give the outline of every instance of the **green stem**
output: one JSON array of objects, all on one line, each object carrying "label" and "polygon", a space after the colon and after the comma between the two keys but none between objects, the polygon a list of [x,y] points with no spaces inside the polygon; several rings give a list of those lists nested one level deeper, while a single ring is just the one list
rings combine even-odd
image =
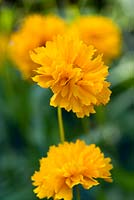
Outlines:
[{"label": "green stem", "polygon": [[80,190],[77,184],[76,188],[76,192],[77,200],[80,200]]},{"label": "green stem", "polygon": [[62,111],[60,107],[58,107],[58,119],[60,134],[60,139],[62,143],[65,141],[65,137],[63,124],[62,115]]}]

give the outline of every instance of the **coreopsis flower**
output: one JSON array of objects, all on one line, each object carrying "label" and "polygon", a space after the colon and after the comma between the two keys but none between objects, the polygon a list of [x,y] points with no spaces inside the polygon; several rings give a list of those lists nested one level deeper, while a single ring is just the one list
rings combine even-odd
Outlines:
[{"label": "coreopsis flower", "polygon": [[95,50],[93,46],[88,46],[81,41],[77,35],[73,34],[65,34],[67,35],[59,36],[51,42],[47,42],[45,47],[36,48],[32,53],[31,51],[31,57],[34,62],[41,66],[36,70],[36,74],[33,78],[34,81],[38,83],[38,85],[44,88],[50,88],[54,94],[50,101],[50,105],[56,107],[60,107],[65,109],[69,112],[71,110],[76,113],[77,117],[84,117],[85,115],[89,116],[90,113],[95,113],[94,107],[95,105],[106,104],[109,100],[111,92],[108,88],[110,84],[106,80],[108,73],[108,67],[103,63],[101,55],[94,56]]},{"label": "coreopsis flower", "polygon": [[103,53],[103,57],[104,61],[108,63],[109,62],[113,60],[114,58],[118,57],[121,51],[121,33],[119,27],[109,18],[101,16],[81,16],[72,27],[76,29],[79,33],[81,39],[88,45],[94,45],[97,50],[98,53]]},{"label": "coreopsis flower", "polygon": [[65,22],[60,18],[56,16],[43,16],[38,14],[34,14],[29,16],[25,18],[20,29],[11,36],[10,47],[10,51],[11,57],[16,64],[16,65],[22,73],[23,77],[25,78],[29,78],[32,74],[33,76],[33,70],[37,68],[39,66],[31,61],[29,54],[29,50],[31,50],[37,47],[41,46],[45,46],[46,42],[53,39],[53,37],[59,34],[63,34],[65,30]]},{"label": "coreopsis flower", "polygon": [[52,197],[57,200],[61,199],[68,200],[72,200],[72,188],[76,185],[80,184],[86,189],[88,189],[99,184],[98,178],[103,178],[105,181],[112,182],[110,170],[112,169],[111,158],[105,158],[99,147],[97,147],[93,144],[89,145],[85,145],[84,141],[78,140],[74,143],[70,143],[66,142],[57,146],[51,146],[46,158],[45,157],[40,160],[40,167],[39,171],[36,171],[32,177],[33,185],[37,187],[33,190],[39,198],[43,198],[47,197],[48,198]]}]

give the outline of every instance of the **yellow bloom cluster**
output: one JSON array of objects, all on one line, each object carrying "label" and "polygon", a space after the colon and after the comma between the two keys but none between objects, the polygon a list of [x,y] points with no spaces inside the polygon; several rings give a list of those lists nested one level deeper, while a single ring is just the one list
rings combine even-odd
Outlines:
[{"label": "yellow bloom cluster", "polygon": [[98,53],[103,53],[103,58],[105,62],[109,62],[118,56],[119,56],[121,49],[121,33],[118,26],[109,18],[101,16],[81,16],[74,24],[73,22],[72,28],[76,29],[79,33],[80,37],[87,45],[91,45],[91,44],[97,49]]},{"label": "yellow bloom cluster", "polygon": [[41,66],[36,70],[36,74],[37,73],[33,79],[39,85],[44,88],[51,88],[54,94],[51,99],[50,104],[55,107],[59,106],[60,107],[65,109],[68,111],[72,110],[78,117],[84,117],[85,115],[89,116],[90,113],[95,113],[94,105],[106,104],[109,100],[111,92],[108,88],[110,84],[105,80],[108,74],[108,67],[104,64],[102,60],[101,55],[95,56],[95,50],[93,46],[88,46],[82,42],[76,34],[65,34],[67,35],[58,36],[54,41],[46,43],[46,47],[37,48],[31,53],[31,57],[33,61]]},{"label": "yellow bloom cluster", "polygon": [[[66,31],[66,26],[64,21],[58,17],[54,16],[42,16],[37,14],[26,17],[20,29],[12,35],[10,45],[10,55],[25,78],[31,78],[40,86],[44,88],[51,88],[53,95],[50,101],[51,106],[63,108],[68,111],[73,111],[79,117],[89,116],[91,113],[95,113],[94,107],[101,104],[105,104],[109,101],[111,92],[109,88],[110,83],[106,81],[108,74],[108,66],[105,65],[102,59],[102,55],[106,62],[110,61],[120,53],[120,33],[118,29],[111,20],[103,17],[82,17],[75,23],[69,31]],[[48,156],[40,160],[40,169],[32,175],[33,185],[37,187],[34,191],[39,198],[49,198],[53,197],[56,200],[64,199],[65,200],[72,200],[72,188],[80,183],[85,189],[88,189],[99,184],[98,178],[101,178],[107,181],[112,181],[110,171],[112,166],[110,158],[105,158],[100,149],[93,144],[87,146],[82,140],[78,140],[74,143],[65,142],[57,146],[52,146],[48,152]]]},{"label": "yellow bloom cluster", "polygon": [[37,68],[38,66],[37,64],[33,63],[29,56],[29,50],[31,50],[37,47],[41,46],[45,46],[46,42],[47,41],[52,40],[55,35],[62,34],[65,30],[65,26],[66,28],[65,22],[60,18],[56,16],[44,16],[36,14],[35,15],[31,15],[25,18],[20,29],[15,33],[11,36],[10,49],[10,53],[11,57],[16,64],[16,65],[22,73],[24,77],[24,78],[28,78],[32,76],[33,74],[33,70]]},{"label": "yellow bloom cluster", "polygon": [[35,173],[32,177],[33,185],[38,187],[34,191],[39,198],[43,198],[47,197],[48,198],[52,197],[56,200],[62,199],[67,200],[72,200],[72,190],[73,186],[80,184],[86,189],[88,189],[94,186],[99,184],[98,180],[95,179],[101,178],[107,181],[112,181],[110,171],[112,168],[112,164],[110,164],[110,158],[104,158],[104,154],[100,150],[98,146],[97,148],[94,144],[86,145],[83,141],[77,140],[76,143],[70,143],[66,142],[57,146],[59,147],[53,146],[51,147],[48,153],[48,156],[40,160],[40,170],[35,172]]}]

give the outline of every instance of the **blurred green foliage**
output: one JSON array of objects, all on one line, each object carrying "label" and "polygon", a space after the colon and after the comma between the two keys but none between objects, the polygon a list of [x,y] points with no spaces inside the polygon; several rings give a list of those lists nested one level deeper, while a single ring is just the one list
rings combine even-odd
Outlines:
[{"label": "blurred green foliage", "polygon": [[[74,140],[79,137],[89,143],[95,143],[101,147],[105,154],[111,157],[114,165],[113,174],[113,184],[104,183],[87,191],[80,188],[81,194],[81,200],[132,200],[134,197],[134,158],[133,154],[134,150],[134,63],[134,14],[133,10],[134,6],[134,1],[128,0],[69,0],[58,1],[50,0],[11,0],[4,1],[0,0],[0,34],[3,33],[8,36],[16,27],[18,22],[26,14],[35,12],[44,13],[55,13],[60,15],[68,20],[70,20],[80,14],[94,14],[99,13],[113,18],[119,25],[123,32],[122,41],[123,43],[122,56],[111,64],[109,79],[111,83],[112,94],[110,103],[105,107],[96,108],[97,112],[89,118],[79,119],[72,113],[63,112],[63,116],[66,133],[66,137],[69,141]],[[13,63],[7,58],[0,63],[0,153],[0,200],[32,200],[37,199],[35,195],[32,191],[32,187],[30,178],[34,171],[38,169],[38,159],[45,155],[50,145],[59,143],[57,116],[57,112],[54,108],[49,106],[49,100],[51,96],[51,91],[40,88],[36,85],[30,82],[23,80],[20,74],[15,68]]]}]

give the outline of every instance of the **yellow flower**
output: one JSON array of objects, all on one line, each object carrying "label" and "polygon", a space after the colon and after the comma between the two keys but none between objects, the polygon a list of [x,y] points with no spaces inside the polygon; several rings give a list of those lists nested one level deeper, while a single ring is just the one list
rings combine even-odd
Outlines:
[{"label": "yellow flower", "polygon": [[36,71],[36,76],[32,79],[45,89],[50,87],[54,94],[51,99],[50,104],[55,107],[59,106],[66,109],[68,111],[72,110],[78,117],[84,117],[85,115],[89,116],[90,113],[95,113],[94,105],[106,104],[109,100],[110,94],[111,92],[108,88],[110,84],[105,80],[108,74],[108,67],[104,65],[100,55],[95,57],[94,54],[95,50],[93,46],[88,46],[78,39],[77,35],[71,33],[66,35],[58,36],[54,41],[46,43],[46,47],[41,47],[36,49],[31,53],[31,57],[33,61],[41,65]]},{"label": "yellow flower", "polygon": [[86,189],[88,189],[99,184],[97,179],[100,178],[110,182],[112,181],[111,176],[110,170],[112,169],[112,164],[110,164],[111,160],[110,158],[104,158],[104,154],[100,150],[100,148],[95,146],[94,144],[88,145],[85,144],[84,141],[77,140],[76,143],[72,143],[65,142],[56,147],[57,146],[52,146],[49,151],[47,157],[40,159],[40,170],[35,172],[32,177],[33,185],[37,187],[34,191],[39,198],[43,198],[47,197],[48,198],[52,197],[56,200],[62,199],[67,200],[72,200],[72,190],[73,186],[80,184]]},{"label": "yellow flower", "polygon": [[81,39],[88,45],[94,45],[95,47],[98,51],[98,53],[103,53],[105,62],[110,62],[110,61],[118,56],[119,56],[121,49],[121,34],[118,26],[110,19],[106,17],[100,16],[82,16],[84,17],[80,17],[72,27],[74,27],[79,32],[80,36]]},{"label": "yellow flower", "polygon": [[33,15],[26,17],[21,27],[17,32],[12,35],[10,45],[10,51],[11,57],[14,61],[19,69],[22,73],[24,77],[25,78],[29,78],[32,74],[33,76],[33,70],[34,70],[39,66],[31,61],[29,54],[29,50],[31,50],[37,47],[41,46],[45,46],[46,42],[46,41],[54,39],[53,38],[53,37],[64,32],[65,28],[65,22],[60,18],[56,16],[43,16],[39,15],[35,14],[37,15]]}]

